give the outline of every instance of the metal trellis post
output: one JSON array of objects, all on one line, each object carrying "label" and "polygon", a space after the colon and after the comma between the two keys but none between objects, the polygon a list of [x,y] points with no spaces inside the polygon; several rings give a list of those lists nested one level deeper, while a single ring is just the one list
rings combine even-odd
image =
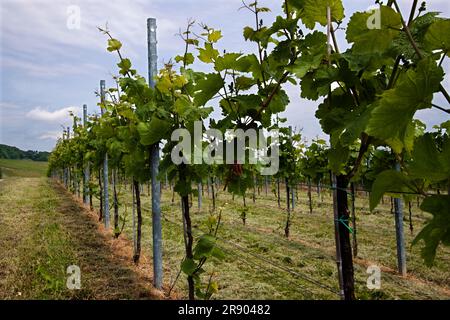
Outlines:
[{"label": "metal trellis post", "polygon": [[[161,189],[159,178],[158,180],[160,156],[159,142],[151,146],[150,150],[151,166],[152,198],[152,216],[153,238],[153,256],[154,278],[154,286],[158,289],[162,289],[163,281],[162,248],[162,236],[161,213],[160,205]],[[155,18],[148,18],[147,23],[148,49],[148,64],[149,68],[148,73],[150,87],[155,87],[155,80],[157,73],[157,43],[156,32],[157,26]]]},{"label": "metal trellis post", "polygon": [[[394,198],[395,218],[396,237],[397,247],[397,251],[398,271],[402,276],[406,276],[407,272],[406,264],[406,260],[405,243],[404,239],[403,218],[403,206],[402,199],[398,198]],[[400,171],[400,164],[397,162],[395,166],[396,171]]]},{"label": "metal trellis post", "polygon": [[[104,184],[103,182],[104,194],[104,218],[105,228],[109,228],[110,223],[109,202],[109,192],[108,187],[109,189],[108,160],[108,155],[106,152],[105,155],[103,166],[103,178]],[[105,110],[104,109],[103,104],[105,101],[105,80],[101,80],[100,83],[100,90],[102,107],[101,108],[101,114],[103,115]]]},{"label": "metal trellis post", "polygon": [[[90,172],[90,164],[88,163],[85,164],[84,177],[84,185],[83,183],[84,189],[84,204],[88,204],[89,202],[89,192]],[[86,129],[87,121],[87,106],[85,103],[83,106],[83,125]]]}]

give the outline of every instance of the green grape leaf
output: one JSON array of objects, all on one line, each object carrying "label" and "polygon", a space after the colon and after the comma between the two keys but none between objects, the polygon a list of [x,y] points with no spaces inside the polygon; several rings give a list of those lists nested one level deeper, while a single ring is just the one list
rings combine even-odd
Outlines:
[{"label": "green grape leaf", "polygon": [[216,73],[206,74],[205,77],[197,81],[195,88],[194,104],[197,106],[203,106],[212,98],[223,88],[224,82],[220,74]]},{"label": "green grape leaf", "polygon": [[304,8],[305,0],[287,0],[288,5],[296,10],[302,10]]},{"label": "green grape leaf", "polygon": [[139,134],[141,143],[146,146],[152,145],[158,142],[162,139],[166,137],[170,130],[170,122],[160,119],[154,115],[149,123],[140,122],[137,127]]},{"label": "green grape leaf", "polygon": [[371,118],[368,124],[367,133],[375,137],[385,141],[392,147],[395,152],[400,153],[402,149],[411,150],[413,146],[415,127],[412,121],[416,111],[421,109],[430,108],[434,92],[439,91],[439,85],[443,78],[443,73],[442,68],[438,67],[434,61],[430,59],[423,59],[418,64],[416,69],[410,69],[405,73],[401,75],[395,88],[386,91],[382,94],[380,99],[374,103]]},{"label": "green grape leaf", "polygon": [[211,251],[211,256],[219,260],[223,260],[225,258],[225,254],[223,250],[216,246],[214,246],[214,247]]},{"label": "green grape leaf", "polygon": [[250,39],[252,41],[254,40],[252,39],[256,31],[250,27],[246,26],[248,27],[244,27],[243,35],[245,40],[246,40],[246,41]]},{"label": "green grape leaf", "polygon": [[108,42],[108,46],[107,50],[111,52],[120,50],[122,46],[122,45],[120,41],[116,39],[109,39]]},{"label": "green grape leaf", "polygon": [[261,98],[257,95],[253,94],[248,94],[250,95],[240,95],[232,98],[233,101],[237,102],[237,110],[239,114],[244,115],[250,111],[248,110],[255,110],[259,108],[262,102]]},{"label": "green grape leaf", "polygon": [[199,51],[199,55],[198,57],[202,62],[207,63],[212,63],[219,55],[219,54],[218,50],[214,49],[212,44],[210,43],[205,43],[205,47],[204,49],[200,48],[198,49]]},{"label": "green grape leaf", "polygon": [[194,249],[193,248],[194,255],[194,259],[199,260],[202,258],[207,258],[211,256],[212,251],[215,246],[216,242],[216,240],[214,236],[205,234],[200,237]]},{"label": "green grape leaf", "polygon": [[351,114],[351,118],[348,120],[344,129],[339,138],[341,142],[344,146],[350,146],[360,137],[362,132],[364,132],[370,119],[371,113],[371,107],[367,108],[359,108],[363,110],[359,112],[356,111]]},{"label": "green grape leaf", "polygon": [[117,64],[120,69],[120,74],[125,75],[128,73],[131,68],[132,65],[130,60],[126,58],[124,59],[122,59],[121,62]]},{"label": "green grape leaf", "polygon": [[440,20],[433,23],[428,29],[425,35],[425,40],[427,47],[431,50],[435,50],[440,49],[446,52],[447,56],[450,56],[450,19],[446,19],[444,20]]},{"label": "green grape leaf", "polygon": [[185,118],[190,112],[192,108],[192,105],[189,99],[180,97],[175,101],[174,106],[175,111],[180,117]]},{"label": "green grape leaf", "polygon": [[171,93],[171,89],[173,86],[173,84],[168,77],[161,77],[158,81],[157,80],[156,87],[161,93],[165,94],[169,94]]},{"label": "green grape leaf", "polygon": [[328,150],[329,167],[333,172],[337,174],[341,174],[348,159],[350,154],[350,151],[348,147],[345,147],[340,144],[341,143],[337,143],[332,146],[332,148]]},{"label": "green grape leaf", "polygon": [[243,33],[244,38],[246,41],[259,42],[261,46],[265,48],[271,38],[270,37],[271,32],[269,31],[271,30],[266,27],[262,27],[257,31],[253,29],[250,27],[245,27]]},{"label": "green grape leaf", "polygon": [[304,0],[304,4],[303,11],[301,18],[306,27],[310,29],[314,29],[316,22],[323,26],[327,26],[327,7],[329,6],[331,9],[332,20],[336,22],[344,20],[344,10],[342,0]]},{"label": "green grape leaf", "polygon": [[[189,195],[192,191],[192,185],[191,187],[190,183],[181,181],[182,180],[177,180],[176,185],[175,183],[174,191],[180,195],[181,196],[185,196]],[[190,156],[191,155],[185,155],[186,158]]]},{"label": "green grape leaf", "polygon": [[301,80],[301,97],[310,100],[316,100],[319,98],[319,94],[316,85],[315,87],[315,82],[313,73],[307,73]]},{"label": "green grape leaf", "polygon": [[108,155],[112,158],[118,159],[122,153],[126,151],[126,149],[123,143],[115,139],[116,138],[112,138],[107,141]]},{"label": "green grape leaf", "polygon": [[216,30],[212,32],[208,35],[208,41],[214,43],[221,39],[222,37],[221,31],[220,30]]},{"label": "green grape leaf", "polygon": [[237,76],[235,86],[237,90],[247,90],[249,89],[256,84],[256,81],[253,79],[248,77],[242,76],[238,77]]},{"label": "green grape leaf", "polygon": [[434,140],[431,134],[428,133],[417,139],[414,145],[414,149],[412,153],[412,161],[409,167],[409,171],[412,177],[426,179],[436,183],[450,178],[450,172],[446,167],[445,169],[446,164],[450,162],[450,157],[443,159],[437,148]]},{"label": "green grape leaf", "polygon": [[235,70],[239,67],[238,60],[242,55],[243,54],[237,53],[225,53],[223,57],[219,57],[216,59],[215,66],[215,70],[219,72],[225,70]]},{"label": "green grape leaf", "polygon": [[327,52],[327,39],[325,34],[321,32],[316,31],[313,33],[307,35],[302,43],[302,53],[301,58],[297,60],[295,64],[287,69],[296,75],[300,79],[304,77],[307,73],[313,71],[318,68],[322,64],[323,60],[326,56]]},{"label": "green grape leaf", "polygon": [[357,12],[352,16],[348,25],[346,36],[348,43],[354,43],[352,52],[359,54],[382,54],[390,47],[393,40],[400,32],[399,29],[402,27],[400,15],[391,8],[386,6],[380,6],[380,9],[373,12]]},{"label": "green grape leaf", "polygon": [[370,194],[370,210],[373,211],[378,205],[382,197],[385,193],[408,192],[414,191],[409,179],[404,173],[393,170],[387,170],[382,172],[377,176],[375,181],[372,186],[372,190]]},{"label": "green grape leaf", "polygon": [[352,106],[354,103],[352,97],[339,89],[334,91],[333,92],[331,98],[332,104],[330,104],[330,99],[328,96],[319,106],[316,112],[316,116],[319,120],[323,131],[328,134],[335,133],[343,130],[347,124],[350,125],[349,123],[356,118],[350,112],[349,106]]},{"label": "green grape leaf", "polygon": [[272,114],[276,114],[285,111],[285,110],[287,106],[290,102],[289,97],[285,91],[283,90],[278,90],[269,104],[268,108],[269,110]]},{"label": "green grape leaf", "polygon": [[255,81],[262,81],[263,79],[261,68],[258,58],[253,54],[251,54],[243,57],[238,60],[238,62],[241,66],[240,65],[240,70],[242,70],[242,72],[251,72]]},{"label": "green grape leaf", "polygon": [[199,44],[199,40],[195,39],[187,39],[186,38],[185,43],[189,45],[198,46]]},{"label": "green grape leaf", "polygon": [[181,267],[182,272],[189,276],[193,275],[193,274],[197,268],[197,265],[193,259],[189,259],[187,258],[182,262]]},{"label": "green grape leaf", "polygon": [[419,233],[411,244],[416,245],[421,240],[425,241],[425,246],[422,248],[421,253],[426,265],[430,266],[433,265],[437,248],[440,242],[447,246],[450,246],[450,195],[435,195],[425,198],[420,207],[421,210],[431,213],[433,217]]},{"label": "green grape leaf", "polygon": [[191,53],[187,53],[183,56],[180,55],[175,57],[175,61],[178,63],[180,63],[180,62],[187,65],[193,64],[195,60],[194,55]]}]

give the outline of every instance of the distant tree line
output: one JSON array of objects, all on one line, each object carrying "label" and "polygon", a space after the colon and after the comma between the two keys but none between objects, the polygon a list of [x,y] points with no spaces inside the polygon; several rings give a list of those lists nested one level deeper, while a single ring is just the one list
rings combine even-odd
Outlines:
[{"label": "distant tree line", "polygon": [[27,159],[35,161],[40,161],[44,162],[48,161],[48,160],[50,153],[48,152],[33,151],[31,150],[25,151],[21,150],[16,147],[9,146],[1,144],[0,145],[0,158],[5,159]]}]

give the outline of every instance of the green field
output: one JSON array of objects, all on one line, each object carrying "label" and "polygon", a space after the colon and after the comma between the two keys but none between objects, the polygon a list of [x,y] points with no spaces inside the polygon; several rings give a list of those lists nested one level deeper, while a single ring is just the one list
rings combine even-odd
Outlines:
[{"label": "green field", "polygon": [[[1,161],[1,166],[7,168],[8,176],[0,182],[0,227],[3,231],[0,236],[0,299],[69,299],[152,298],[151,283],[151,253],[152,247],[150,201],[147,185],[143,187],[142,200],[143,209],[142,248],[143,260],[137,268],[131,264],[132,222],[130,185],[119,187],[121,214],[126,220],[124,234],[117,240],[110,235],[97,232],[100,224],[89,214],[79,201],[55,182],[44,177],[45,164],[26,161]],[[284,201],[279,209],[274,196],[261,191],[253,204],[250,194],[247,199],[248,211],[246,225],[242,223],[239,211],[242,207],[242,199],[233,199],[225,192],[218,192],[217,207],[222,213],[222,223],[218,233],[219,245],[225,253],[225,259],[207,261],[205,268],[219,284],[219,291],[213,299],[337,299],[338,284],[335,259],[333,218],[330,193],[324,190],[321,197],[313,195],[313,214],[308,213],[307,190],[299,190],[296,208],[292,214],[291,236],[288,240],[283,236],[286,214]],[[424,266],[420,253],[421,244],[411,248],[411,241],[420,230],[428,216],[413,205],[412,219],[414,230],[409,232],[409,222],[406,218],[404,223],[407,245],[408,277],[402,278],[396,271],[396,249],[394,221],[387,197],[384,205],[372,213],[368,211],[368,200],[365,193],[359,193],[357,199],[357,218],[358,257],[355,261],[356,294],[358,299],[450,299],[450,249],[440,247],[437,254],[435,266],[431,268]],[[165,291],[175,283],[184,254],[184,245],[179,198],[175,197],[172,203],[172,192],[169,188],[162,190],[163,238],[165,279]],[[211,203],[205,188],[203,208],[199,210],[194,196],[191,209],[195,235],[199,235],[206,228],[204,223],[210,214]],[[69,291],[65,288],[65,269],[69,263],[80,265],[85,279],[82,290],[77,292]],[[377,265],[382,269],[381,290],[369,290],[366,285],[368,275],[365,271],[369,265]],[[187,288],[185,279],[182,274],[175,284],[173,291],[177,297],[186,297]],[[98,210],[98,201],[94,198],[94,205]],[[107,285],[109,290],[100,290]]]},{"label": "green field", "polygon": [[3,178],[8,177],[41,177],[46,175],[48,163],[46,162],[39,162],[28,160],[18,160],[0,159],[0,167],[2,170]]}]

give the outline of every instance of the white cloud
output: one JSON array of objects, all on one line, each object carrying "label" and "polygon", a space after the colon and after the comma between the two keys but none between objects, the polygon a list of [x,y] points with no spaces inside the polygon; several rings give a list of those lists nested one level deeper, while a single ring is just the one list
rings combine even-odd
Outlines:
[{"label": "white cloud", "polygon": [[38,137],[41,140],[56,140],[61,137],[61,131],[47,131],[49,132],[45,132]]},{"label": "white cloud", "polygon": [[67,120],[70,112],[77,113],[79,113],[80,109],[79,107],[68,107],[53,111],[44,110],[44,109],[40,107],[37,107],[27,113],[26,116],[28,118],[34,120],[50,122],[64,121]]}]

